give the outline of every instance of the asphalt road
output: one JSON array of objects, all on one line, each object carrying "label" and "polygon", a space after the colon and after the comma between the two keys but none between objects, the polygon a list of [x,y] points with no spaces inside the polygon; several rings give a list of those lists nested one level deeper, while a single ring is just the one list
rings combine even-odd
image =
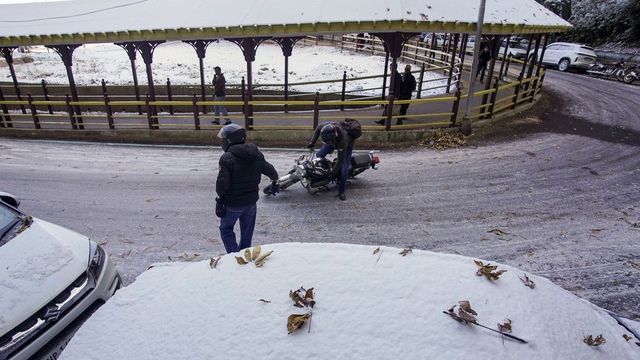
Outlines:
[{"label": "asphalt road", "polygon": [[[453,253],[505,263],[547,278],[577,295],[624,316],[640,320],[640,113],[637,108],[640,88],[551,70],[546,78],[544,99],[524,116],[497,122],[491,127],[478,128],[466,147],[442,151],[419,148],[382,152],[380,170],[365,172],[347,188],[347,201],[338,201],[335,190],[311,196],[297,184],[277,196],[260,199],[254,243],[297,242],[341,242],[416,248]],[[213,210],[214,185],[220,148],[151,147],[0,139],[0,190],[13,193],[21,199],[23,212],[73,229],[103,244],[115,261],[128,285],[154,261],[202,259],[223,251]],[[266,156],[282,174],[288,170],[301,151],[266,150]]]}]

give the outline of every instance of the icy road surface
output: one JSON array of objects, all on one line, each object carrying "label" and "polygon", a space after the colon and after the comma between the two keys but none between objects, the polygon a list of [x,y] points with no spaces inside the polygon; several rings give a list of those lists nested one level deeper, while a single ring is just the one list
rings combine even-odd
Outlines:
[{"label": "icy road surface", "polygon": [[[640,119],[632,100],[640,98],[637,88],[577,76],[549,72],[546,99],[532,113],[541,120],[505,123],[505,133],[471,140],[471,146],[441,152],[422,148],[382,152],[380,170],[363,172],[347,189],[347,201],[338,201],[335,190],[311,196],[298,184],[274,198],[260,197],[254,243],[291,242],[336,242],[403,247],[407,246],[498,261],[547,278],[575,294],[626,317],[640,319]],[[74,229],[103,244],[121,271],[126,285],[155,261],[200,259],[223,252],[213,208],[214,186],[220,149],[110,145],[0,139],[0,189],[18,195],[25,213]],[[289,170],[300,151],[264,151],[281,175]],[[566,96],[568,85],[579,92],[576,97]]]}]

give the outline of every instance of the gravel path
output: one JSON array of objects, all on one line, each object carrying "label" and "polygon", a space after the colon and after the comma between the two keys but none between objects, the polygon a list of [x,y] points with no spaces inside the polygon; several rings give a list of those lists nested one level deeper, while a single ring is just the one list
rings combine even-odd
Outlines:
[{"label": "gravel path", "polygon": [[[347,188],[347,201],[338,201],[334,190],[311,196],[298,184],[274,198],[261,198],[254,242],[342,242],[417,248],[454,253],[505,263],[548,278],[577,295],[624,316],[640,320],[640,116],[635,103],[640,97],[639,88],[572,74],[547,73],[545,99],[523,117],[497,122],[499,126],[478,128],[466,147],[444,151],[419,148],[382,152],[380,171],[366,171]],[[21,197],[23,211],[83,233],[104,244],[123,274],[125,283],[129,283],[152,262],[198,258],[223,252],[212,207],[217,161],[222,152],[217,148],[150,147],[0,139],[0,188]],[[299,151],[268,150],[266,156],[282,174],[288,170]]]}]

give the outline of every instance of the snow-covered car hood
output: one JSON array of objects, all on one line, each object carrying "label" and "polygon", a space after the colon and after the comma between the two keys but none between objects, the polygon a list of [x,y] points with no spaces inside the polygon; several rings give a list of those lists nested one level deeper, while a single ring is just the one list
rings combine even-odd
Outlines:
[{"label": "snow-covered car hood", "polygon": [[33,217],[32,225],[0,248],[0,335],[5,334],[41,308],[58,295],[76,279],[87,267],[90,244],[88,238],[80,234],[48,222]]}]

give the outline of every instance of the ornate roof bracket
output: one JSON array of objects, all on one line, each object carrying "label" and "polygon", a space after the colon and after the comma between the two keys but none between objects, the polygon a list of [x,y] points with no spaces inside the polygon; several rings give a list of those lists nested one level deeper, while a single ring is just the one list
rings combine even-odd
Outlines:
[{"label": "ornate roof bracket", "polygon": [[414,32],[393,32],[389,33],[369,33],[372,35],[380,39],[383,43],[386,52],[390,54],[392,58],[399,58],[402,53],[402,49],[405,43],[412,37],[420,35],[420,33]]},{"label": "ornate roof bracket", "polygon": [[296,43],[304,38],[305,37],[276,37],[272,39],[272,40],[278,44],[281,48],[284,56],[287,57],[292,55],[292,50]]}]

